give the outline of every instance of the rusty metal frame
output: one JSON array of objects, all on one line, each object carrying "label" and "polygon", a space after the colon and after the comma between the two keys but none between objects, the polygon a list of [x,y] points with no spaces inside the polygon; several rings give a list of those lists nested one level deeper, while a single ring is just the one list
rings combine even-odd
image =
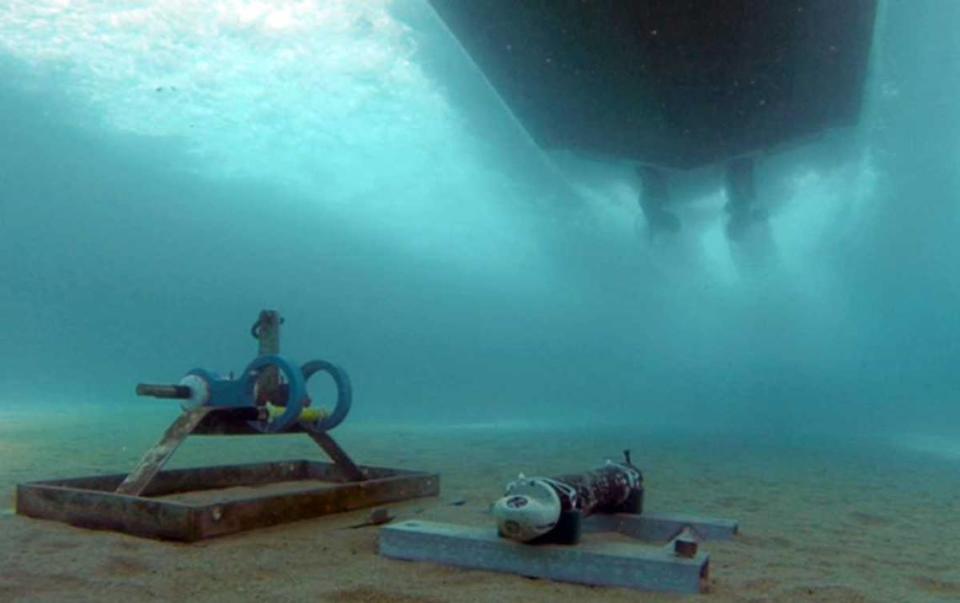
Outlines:
[{"label": "rusty metal frame", "polygon": [[[283,433],[306,433],[334,463],[301,460],[169,470],[162,469],[179,447],[190,435],[271,435],[251,427],[250,421],[262,419],[263,407],[199,407],[184,410],[129,474],[18,483],[16,494],[17,513],[30,517],[55,520],[86,528],[114,530],[142,537],[190,542],[288,522],[439,494],[439,475],[430,473],[356,465],[347,452],[325,431],[306,423],[296,423]],[[277,311],[263,309],[250,331],[258,341],[259,355],[278,354],[281,317]],[[261,387],[276,389],[278,377],[275,367],[261,375]],[[220,489],[247,487],[254,491],[242,494],[223,492],[213,494]],[[188,493],[203,493],[202,500],[189,500]],[[165,391],[178,386],[162,386]]]},{"label": "rusty metal frame", "polygon": [[[147,538],[191,542],[273,525],[421,497],[436,496],[439,492],[438,474],[359,465],[364,481],[351,480],[344,468],[334,463],[295,460],[287,461],[159,471],[142,495],[135,496],[116,493],[117,488],[127,476],[123,474],[30,482],[17,485],[17,513],[30,517],[54,520],[86,528],[113,530]],[[222,498],[207,502],[188,502],[167,498],[172,495],[242,486],[253,487],[282,483],[284,491]],[[296,481],[310,482],[298,488]]]},{"label": "rusty metal frame", "polygon": [[[124,495],[139,496],[149,489],[151,482],[178,449],[189,436],[195,434],[201,425],[206,425],[214,433],[226,433],[236,425],[238,420],[232,409],[217,409],[209,407],[199,407],[184,412],[170,425],[161,438],[143,457],[139,463],[117,487],[116,492]],[[338,465],[349,481],[362,482],[367,478],[350,457],[327,432],[301,425],[298,430],[306,433]]]}]

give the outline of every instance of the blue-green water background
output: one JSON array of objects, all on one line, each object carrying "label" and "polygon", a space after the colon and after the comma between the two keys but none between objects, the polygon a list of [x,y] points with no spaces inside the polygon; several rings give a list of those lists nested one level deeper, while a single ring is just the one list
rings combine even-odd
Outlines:
[{"label": "blue-green water background", "polygon": [[777,439],[822,432],[946,437],[960,433],[958,394],[960,347],[960,37],[960,1],[890,0],[880,13],[862,127],[771,157],[761,165],[761,190],[771,214],[769,240],[734,247],[722,236],[722,193],[708,184],[681,209],[686,227],[674,240],[646,238],[628,169],[545,154],[531,144],[422,0],[312,3],[313,13],[237,9],[240,3],[82,3],[58,12],[44,3],[12,2],[0,10],[0,334],[0,412],[23,415],[60,408],[59,422],[110,413],[106,448],[123,437],[126,421],[158,430],[175,410],[171,403],[135,398],[132,387],[139,381],[175,381],[191,367],[238,371],[256,351],[247,329],[261,307],[277,308],[285,315],[284,351],[301,360],[322,357],[346,367],[356,386],[352,424],[635,425],[646,429],[762,432]]}]

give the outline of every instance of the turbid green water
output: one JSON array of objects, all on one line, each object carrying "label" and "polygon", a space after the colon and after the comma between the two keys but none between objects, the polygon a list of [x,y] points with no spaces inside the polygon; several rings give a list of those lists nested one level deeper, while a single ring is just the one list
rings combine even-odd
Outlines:
[{"label": "turbid green water", "polygon": [[[960,303],[960,45],[954,31],[960,4],[945,0],[883,1],[861,125],[763,159],[758,184],[770,222],[761,239],[734,244],[724,236],[724,194],[714,181],[686,183],[681,234],[651,238],[637,204],[638,184],[626,166],[545,152],[533,145],[422,0],[279,2],[48,2],[9,0],[0,10],[0,495],[8,502],[17,481],[125,471],[178,413],[176,403],[136,398],[136,382],[176,382],[188,369],[240,370],[256,353],[247,329],[262,308],[277,308],[285,317],[283,350],[300,361],[321,357],[342,365],[354,379],[355,407],[338,435],[363,462],[443,471],[450,498],[468,491],[479,512],[514,473],[576,470],[628,446],[642,449],[657,504],[739,517],[759,535],[729,551],[726,596],[791,600],[807,583],[848,587],[835,600],[908,600],[910,593],[948,600],[959,592],[952,557],[930,560],[935,528],[955,540],[957,499],[948,486],[960,464],[959,404]],[[179,466],[317,454],[309,441],[296,439],[190,441],[173,462]],[[824,541],[832,530],[870,550],[858,559]],[[887,547],[906,547],[915,564],[901,576]],[[760,563],[775,537],[799,555]],[[29,541],[29,525],[11,517],[5,501],[1,525]],[[21,596],[44,577],[26,572],[6,591]],[[450,598],[436,575],[428,588],[408,596]],[[830,579],[797,575],[794,568],[824,563]],[[776,532],[781,515],[794,517],[801,537]],[[872,589],[869,576],[886,571],[893,577]]]},{"label": "turbid green water", "polygon": [[839,133],[763,161],[758,185],[771,217],[765,243],[734,245],[723,236],[723,191],[708,185],[679,209],[687,226],[677,238],[648,237],[636,203],[637,185],[617,166],[550,156],[532,146],[423,3],[413,1],[259,6],[178,3],[42,8],[43,3],[11,3],[0,12],[3,35],[2,254],[0,309],[10,322],[2,340],[4,405],[33,407],[53,402],[130,406],[136,381],[174,381],[193,366],[236,371],[253,356],[247,328],[262,307],[276,307],[288,318],[283,350],[300,360],[325,357],[346,367],[358,386],[355,420],[479,422],[493,420],[590,424],[630,421],[677,430],[688,426],[782,432],[942,430],[956,424],[957,276],[957,120],[953,116],[958,52],[948,27],[953,4],[890,2],[881,13],[863,122],[859,131]]}]

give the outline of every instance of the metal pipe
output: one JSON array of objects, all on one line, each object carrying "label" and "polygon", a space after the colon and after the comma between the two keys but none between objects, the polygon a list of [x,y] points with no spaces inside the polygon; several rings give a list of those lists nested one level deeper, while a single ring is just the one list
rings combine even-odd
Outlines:
[{"label": "metal pipe", "polygon": [[[265,356],[278,355],[280,351],[280,325],[284,322],[278,311],[265,309],[261,311],[251,330],[252,335],[258,340],[258,356]],[[258,389],[268,397],[274,397],[281,384],[277,367],[267,366],[263,370],[258,380]]]},{"label": "metal pipe", "polygon": [[192,391],[190,387],[183,385],[140,384],[136,385],[136,394],[140,396],[146,396],[158,398],[173,399],[189,399],[192,395]]}]

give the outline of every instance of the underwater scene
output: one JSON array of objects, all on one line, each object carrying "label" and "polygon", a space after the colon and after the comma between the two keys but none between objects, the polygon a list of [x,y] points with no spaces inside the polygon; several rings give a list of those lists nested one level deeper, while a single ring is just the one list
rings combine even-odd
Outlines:
[{"label": "underwater scene", "polygon": [[269,601],[429,603],[469,601],[960,602],[960,49],[958,0],[700,0],[1,0],[0,5],[0,529],[0,602]]}]

